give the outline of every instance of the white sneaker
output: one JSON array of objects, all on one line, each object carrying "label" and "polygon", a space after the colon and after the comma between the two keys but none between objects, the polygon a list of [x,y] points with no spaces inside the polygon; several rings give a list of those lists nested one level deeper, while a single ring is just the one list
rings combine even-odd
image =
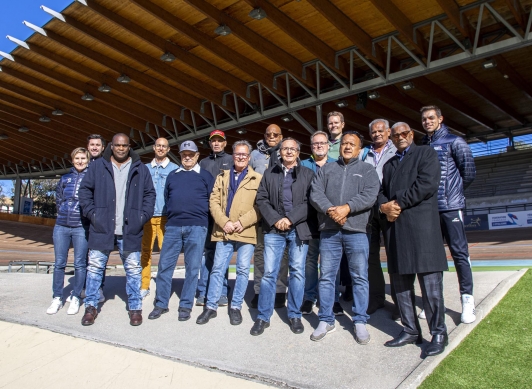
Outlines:
[{"label": "white sneaker", "polygon": [[461,297],[462,307],[461,322],[465,324],[469,324],[474,322],[476,320],[474,298],[472,295],[464,294]]},{"label": "white sneaker", "polygon": [[74,315],[78,313],[80,308],[80,299],[76,297],[72,296],[69,308],[68,307],[67,314],[70,315]]},{"label": "white sneaker", "polygon": [[141,294],[141,298],[143,299],[147,297],[150,293],[150,290],[148,289],[141,289],[140,294]]},{"label": "white sneaker", "polygon": [[418,314],[418,318],[421,319],[427,320],[426,319],[425,311],[423,310]]},{"label": "white sneaker", "polygon": [[63,305],[62,300],[60,297],[54,297],[51,304],[48,308],[46,312],[46,313],[50,315],[55,314],[61,309]]},{"label": "white sneaker", "polygon": [[65,302],[70,303],[72,299],[72,295],[73,291],[71,291],[70,295],[69,295],[65,301]]},{"label": "white sneaker", "polygon": [[104,300],[106,300],[104,295],[103,292],[102,288],[99,288],[99,303],[102,303],[106,301]]}]

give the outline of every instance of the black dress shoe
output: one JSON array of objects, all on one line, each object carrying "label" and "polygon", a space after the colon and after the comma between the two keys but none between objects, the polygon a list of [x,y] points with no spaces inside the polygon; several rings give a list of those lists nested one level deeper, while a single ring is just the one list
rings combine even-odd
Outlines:
[{"label": "black dress shoe", "polygon": [[250,303],[250,307],[256,309],[258,306],[259,294],[255,294],[253,298]]},{"label": "black dress shoe", "polygon": [[191,311],[190,309],[184,308],[179,308],[178,311],[178,321],[186,321],[190,319],[191,317],[190,313]]},{"label": "black dress shoe", "polygon": [[254,336],[257,336],[261,335],[264,331],[266,327],[267,329],[270,325],[270,323],[262,320],[261,319],[257,319],[254,324],[251,330],[250,329],[250,334]]},{"label": "black dress shoe", "polygon": [[150,314],[149,313],[148,319],[152,320],[157,319],[163,314],[169,312],[169,310],[168,308],[164,308],[158,307],[156,306]]},{"label": "black dress shoe", "polygon": [[353,289],[352,285],[347,285],[345,288],[345,292],[343,293],[343,297],[344,301],[348,302],[353,300]]},{"label": "black dress shoe", "polygon": [[199,316],[196,321],[197,324],[204,324],[208,323],[211,318],[213,318],[217,317],[217,311],[210,309],[205,309]]},{"label": "black dress shoe", "polygon": [[143,321],[142,314],[142,310],[129,310],[128,314],[130,318],[130,325],[133,326],[138,326],[142,324],[142,319]]},{"label": "black dress shoe", "polygon": [[366,312],[369,316],[370,315],[374,313],[379,309],[384,308],[385,306],[384,302],[382,302],[370,301]]},{"label": "black dress shoe", "polygon": [[302,323],[300,318],[293,318],[289,320],[290,322],[290,328],[292,332],[296,334],[300,334],[304,332],[304,327]]},{"label": "black dress shoe", "polygon": [[428,356],[434,356],[442,353],[445,349],[445,348],[448,344],[448,335],[446,334],[441,334],[439,335],[435,335],[433,336],[431,341],[427,348],[426,347],[425,354]]},{"label": "black dress shoe", "polygon": [[229,312],[230,324],[233,325],[240,325],[242,322],[242,316],[240,310],[236,309],[230,309]]},{"label": "black dress shoe", "polygon": [[286,293],[276,293],[274,305],[274,308],[281,308],[285,307],[286,299]]},{"label": "black dress shoe", "polygon": [[404,331],[402,331],[400,335],[397,337],[385,343],[384,346],[389,347],[400,347],[409,344],[421,344],[423,341],[421,334],[417,335],[415,335],[409,334]]}]

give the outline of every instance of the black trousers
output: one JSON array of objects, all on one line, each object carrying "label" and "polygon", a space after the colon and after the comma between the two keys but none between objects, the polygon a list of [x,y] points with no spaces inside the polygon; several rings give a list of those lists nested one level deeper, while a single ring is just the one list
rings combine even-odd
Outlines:
[{"label": "black trousers", "polygon": [[402,324],[405,332],[414,335],[421,334],[421,329],[416,312],[414,282],[417,275],[421,289],[424,310],[431,335],[446,334],[447,332],[445,321],[445,311],[443,295],[443,272],[422,273],[401,275],[399,274],[391,274],[396,294],[397,304],[401,317]]},{"label": "black trousers", "polygon": [[466,294],[473,295],[473,279],[468,248],[468,244],[461,210],[453,210],[451,211],[440,212],[440,223],[443,236],[448,246],[455,265],[459,283],[460,295]]}]

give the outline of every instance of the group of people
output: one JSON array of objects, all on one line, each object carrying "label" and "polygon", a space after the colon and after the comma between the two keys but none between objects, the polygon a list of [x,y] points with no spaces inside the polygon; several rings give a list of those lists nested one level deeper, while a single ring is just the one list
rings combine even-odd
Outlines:
[{"label": "group of people", "polygon": [[[240,325],[252,258],[255,296],[249,305],[259,310],[249,334],[259,337],[269,326],[274,309],[287,306],[290,330],[297,335],[304,332],[301,315],[311,314],[319,301],[319,323],[309,338],[317,342],[335,330],[335,316],[345,313],[339,303],[341,279],[347,279],[345,293],[352,305],[355,342],[364,345],[372,339],[366,325],[371,314],[385,306],[385,282],[380,260],[381,232],[387,256],[394,319],[400,319],[404,330],[384,346],[393,347],[422,342],[420,319],[426,319],[433,339],[425,350],[427,356],[440,354],[448,343],[443,295],[443,271],[448,270],[443,238],[447,242],[457,270],[462,306],[462,323],[475,321],[472,274],[462,214],[465,207],[464,190],[475,178],[475,164],[466,141],[450,133],[437,106],[422,107],[420,120],[426,133],[419,147],[414,142],[414,132],[407,123],[399,122],[390,127],[387,119],[376,119],[369,124],[371,144],[365,147],[362,134],[345,128],[344,116],[339,111],[327,114],[328,133],[319,130],[310,136],[312,155],[307,159],[300,160],[300,142],[290,137],[284,138],[280,127],[272,123],[254,149],[246,139],[232,144],[232,155],[226,153],[226,133],[214,129],[209,137],[212,154],[200,161],[196,143],[187,139],[179,146],[180,166],[170,161],[168,139],[158,138],[154,145],[155,159],[144,166],[124,134],[117,134],[105,151],[102,137],[90,136],[88,149],[78,148],[72,152],[73,171],[61,178],[57,188],[58,217],[54,231],[55,263],[52,303],[47,313],[54,314],[62,307],[64,270],[70,241],[74,245],[75,275],[68,314],[77,314],[85,285],[85,311],[81,324],[93,325],[98,315],[106,266],[111,251],[117,246],[125,269],[130,325],[142,324],[142,300],[150,294],[151,254],[156,237],[161,248],[153,308],[147,319],[155,320],[169,311],[173,274],[179,254],[184,252],[185,276],[179,301],[178,321],[190,320],[194,304],[204,308],[195,321],[203,326],[217,316],[217,307],[229,304],[229,320],[232,325]],[[236,251],[236,279],[229,303],[228,267]],[[424,310],[416,314],[414,284],[417,276],[421,289]],[[98,150],[90,145],[95,139],[100,142]]]}]

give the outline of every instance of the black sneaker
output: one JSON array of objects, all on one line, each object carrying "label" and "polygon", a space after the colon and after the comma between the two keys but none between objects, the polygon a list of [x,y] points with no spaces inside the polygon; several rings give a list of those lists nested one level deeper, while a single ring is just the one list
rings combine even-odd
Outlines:
[{"label": "black sneaker", "polygon": [[313,311],[314,304],[313,302],[309,300],[305,300],[302,305],[300,309],[302,314],[304,315],[308,315],[312,313]]},{"label": "black sneaker", "polygon": [[229,313],[230,323],[232,325],[240,325],[242,322],[242,316],[240,310],[236,309],[229,309]]},{"label": "black sneaker", "polygon": [[342,307],[340,303],[339,302],[335,302],[333,306],[333,313],[335,316],[344,315],[344,312]]},{"label": "black sneaker", "polygon": [[178,321],[186,321],[190,319],[191,317],[191,310],[186,308],[179,308],[178,313]]}]

